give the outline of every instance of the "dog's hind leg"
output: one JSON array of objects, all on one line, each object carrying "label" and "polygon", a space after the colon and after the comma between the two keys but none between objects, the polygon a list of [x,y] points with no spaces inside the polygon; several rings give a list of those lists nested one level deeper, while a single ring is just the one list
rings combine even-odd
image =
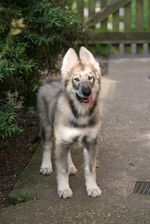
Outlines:
[{"label": "dog's hind leg", "polygon": [[70,175],[74,175],[77,174],[78,170],[77,172],[77,169],[74,164],[72,160],[71,153],[69,150],[68,155],[68,159],[69,169],[69,173]]},{"label": "dog's hind leg", "polygon": [[42,161],[40,169],[40,173],[44,175],[48,175],[52,173],[53,173],[52,162],[51,163],[52,151],[52,143],[51,136],[52,132],[51,127],[47,126],[49,127],[42,127],[41,130],[41,136],[43,148],[43,154]]},{"label": "dog's hind leg", "polygon": [[57,143],[57,141],[56,140],[55,155],[56,166],[57,174],[57,188],[58,196],[64,198],[68,198],[72,197],[73,193],[71,189],[70,190],[69,181],[69,172],[68,155],[70,144],[71,143],[62,142],[64,143]]},{"label": "dog's hind leg", "polygon": [[90,142],[86,141],[84,143],[85,146],[84,151],[85,169],[85,182],[87,193],[87,195],[93,197],[97,197],[101,195],[101,191],[96,182],[96,140],[94,140]]}]

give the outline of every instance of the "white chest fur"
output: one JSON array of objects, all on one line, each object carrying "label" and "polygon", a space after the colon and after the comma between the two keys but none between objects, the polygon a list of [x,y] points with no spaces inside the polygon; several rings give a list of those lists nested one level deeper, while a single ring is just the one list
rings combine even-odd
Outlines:
[{"label": "white chest fur", "polygon": [[55,136],[57,142],[61,142],[65,141],[68,142],[72,142],[73,139],[78,137],[78,142],[80,143],[82,140],[84,136],[86,136],[90,139],[95,139],[99,131],[100,125],[98,124],[93,127],[82,128],[68,127],[62,125],[56,128],[55,133],[54,132]]}]

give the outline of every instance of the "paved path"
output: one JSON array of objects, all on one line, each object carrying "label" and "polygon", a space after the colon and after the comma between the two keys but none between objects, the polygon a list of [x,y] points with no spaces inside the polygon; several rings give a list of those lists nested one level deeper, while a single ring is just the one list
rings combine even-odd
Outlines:
[{"label": "paved path", "polygon": [[100,142],[97,165],[98,164],[97,172],[98,182],[103,192],[101,198],[88,198],[85,191],[83,177],[83,170],[81,154],[80,150],[74,150],[74,159],[79,169],[78,176],[72,176],[70,180],[74,195],[72,199],[67,200],[59,199],[56,195],[56,186],[55,175],[44,177],[38,174],[40,163],[41,151],[38,149],[31,162],[25,170],[14,190],[10,195],[27,202],[20,203],[15,206],[11,206],[0,211],[0,224],[78,224],[82,223],[87,224],[128,224],[150,224],[150,196],[144,196],[133,193],[134,186],[136,181],[150,181],[150,77],[150,59],[118,59],[109,61],[109,75],[103,78],[103,85],[101,98],[102,106],[102,122],[101,133],[99,137]]}]

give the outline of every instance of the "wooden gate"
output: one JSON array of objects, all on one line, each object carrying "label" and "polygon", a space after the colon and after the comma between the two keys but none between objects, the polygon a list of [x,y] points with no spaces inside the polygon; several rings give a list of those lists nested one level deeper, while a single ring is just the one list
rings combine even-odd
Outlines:
[{"label": "wooden gate", "polygon": [[84,25],[88,30],[87,32],[88,44],[92,45],[96,45],[96,50],[103,54],[112,54],[117,55],[118,53],[121,55],[141,55],[148,56],[150,53],[150,0],[80,0],[74,1],[68,0],[68,7],[72,10],[76,11],[80,19]]}]

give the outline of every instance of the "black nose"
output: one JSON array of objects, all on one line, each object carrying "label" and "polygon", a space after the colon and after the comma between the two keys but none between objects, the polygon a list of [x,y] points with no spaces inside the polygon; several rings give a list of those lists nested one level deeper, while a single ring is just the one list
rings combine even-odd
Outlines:
[{"label": "black nose", "polygon": [[91,94],[91,90],[90,86],[83,86],[82,89],[82,94],[86,97],[90,96]]}]

